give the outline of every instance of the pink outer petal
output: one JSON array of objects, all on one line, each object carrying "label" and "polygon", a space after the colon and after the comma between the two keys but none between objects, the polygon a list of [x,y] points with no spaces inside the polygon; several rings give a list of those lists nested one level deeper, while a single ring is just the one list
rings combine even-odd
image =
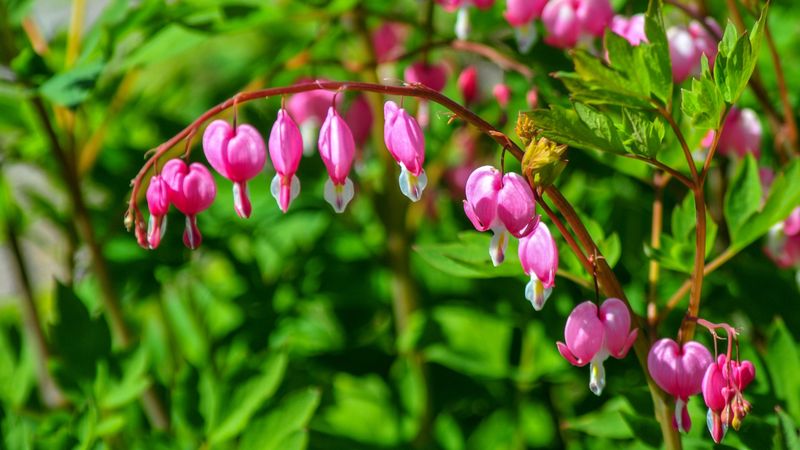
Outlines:
[{"label": "pink outer petal", "polygon": [[189,168],[189,171],[183,180],[181,191],[183,196],[181,205],[176,203],[176,207],[185,214],[190,215],[195,215],[211,206],[216,196],[216,186],[212,176],[206,167],[198,163],[192,163]]},{"label": "pink outer petal", "polygon": [[500,172],[492,166],[482,166],[472,172],[467,180],[465,189],[466,197],[464,204],[465,213],[478,231],[486,231],[492,226],[496,219],[497,213],[497,203],[498,193],[502,185],[502,178]]},{"label": "pink outer petal", "polygon": [[648,371],[655,382],[666,392],[678,398],[679,391],[677,382],[679,362],[679,348],[677,343],[670,338],[664,338],[654,343],[648,354]]},{"label": "pink outer petal", "polygon": [[686,398],[701,391],[702,379],[708,366],[713,362],[713,358],[707,348],[698,342],[690,341],[683,345],[681,362],[682,376],[678,378],[679,396]]},{"label": "pink outer petal", "polygon": [[673,82],[679,83],[685,80],[695,69],[699,63],[700,59],[700,55],[694,43],[692,36],[686,29],[679,27],[671,27],[667,32],[672,69],[673,77]]},{"label": "pink outer petal", "polygon": [[232,126],[227,121],[221,120],[216,120],[209,124],[206,128],[203,135],[203,147],[206,158],[211,166],[219,173],[225,177],[230,179],[225,155],[229,142],[234,135]]},{"label": "pink outer petal", "polygon": [[548,32],[548,36],[544,39],[550,45],[561,48],[571,48],[576,45],[580,32],[580,26],[572,0],[550,0],[544,8],[542,15],[542,20]]},{"label": "pink outer petal", "polygon": [[235,134],[228,143],[226,151],[223,152],[223,160],[227,169],[227,174],[226,178],[236,182],[244,182],[253,178],[259,174],[263,168],[266,160],[266,146],[262,137],[258,131],[253,127],[246,124],[236,126]]},{"label": "pink outer petal", "polygon": [[498,204],[497,211],[498,217],[513,236],[520,238],[532,232],[537,219],[535,210],[536,206],[534,195],[528,183],[521,175],[514,173],[508,173],[502,177],[502,187],[498,195]]},{"label": "pink outer petal", "polygon": [[351,132],[346,123],[336,111],[333,107],[330,107],[326,119],[321,128],[319,139],[319,151],[331,179],[337,185],[344,185],[351,168],[355,153],[355,143]]},{"label": "pink outer petal", "polygon": [[591,361],[587,361],[589,360],[584,361],[580,361],[573,355],[569,349],[565,344],[561,342],[557,342],[557,346],[558,350],[563,357],[571,364],[580,367],[584,366]]},{"label": "pink outer petal", "polygon": [[527,24],[536,18],[540,17],[547,2],[546,0],[507,0],[506,6],[506,10],[503,15],[510,25],[517,27],[522,26]]},{"label": "pink outer petal", "polygon": [[613,16],[613,10],[608,0],[584,0],[580,1],[576,13],[577,17],[584,32],[598,37],[603,35],[605,29],[609,24]]},{"label": "pink outer petal", "polygon": [[608,298],[601,306],[599,310],[599,317],[604,326],[605,332],[605,344],[609,354],[617,358],[624,357],[630,347],[629,342],[631,334],[635,340],[636,330],[630,331],[630,314],[628,308],[620,299],[614,298]]},{"label": "pink outer petal", "polygon": [[470,65],[462,71],[457,80],[457,85],[464,101],[467,104],[471,103],[477,100],[478,94],[477,76],[478,72],[475,66]]},{"label": "pink outer petal", "polygon": [[601,348],[604,340],[604,334],[603,325],[598,318],[597,314],[598,312],[596,305],[590,301],[585,301],[574,308],[567,320],[565,328],[565,337],[566,345],[578,361],[582,365],[590,361]]},{"label": "pink outer petal", "polygon": [[425,136],[416,120],[407,114],[406,110],[402,108],[398,110],[393,123],[389,129],[389,134],[386,138],[389,151],[397,162],[402,163],[414,176],[418,176],[422,170],[422,165],[425,161]]},{"label": "pink outer petal", "polygon": [[535,273],[537,278],[540,280],[545,288],[552,288],[555,284],[555,276],[558,266],[558,253],[556,245],[548,228],[545,224],[540,222],[533,232],[529,235],[520,239],[518,250],[519,258],[523,268],[524,272],[528,275]]},{"label": "pink outer petal", "polygon": [[157,216],[162,216],[168,213],[170,202],[168,187],[166,183],[160,175],[156,175],[151,178],[146,194],[146,197],[150,214]]},{"label": "pink outer petal", "polygon": [[784,220],[783,231],[788,236],[800,235],[800,207],[796,207],[792,212],[787,219]]},{"label": "pink outer petal", "polygon": [[704,400],[707,406],[713,411],[720,413],[725,408],[727,401],[722,391],[727,385],[722,372],[718,364],[715,363],[708,366],[703,378],[701,386]]},{"label": "pink outer petal", "polygon": [[289,179],[297,170],[302,156],[303,146],[301,133],[296,123],[294,122],[286,109],[281,109],[278,113],[277,119],[272,128],[269,139],[269,154],[276,172]]}]

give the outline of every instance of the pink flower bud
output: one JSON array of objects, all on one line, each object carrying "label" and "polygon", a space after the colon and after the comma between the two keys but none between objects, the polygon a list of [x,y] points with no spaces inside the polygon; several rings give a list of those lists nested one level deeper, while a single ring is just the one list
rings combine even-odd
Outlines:
[{"label": "pink flower bud", "polygon": [[606,29],[610,24],[614,14],[609,0],[576,0],[577,6],[576,13],[579,21],[582,28],[582,32],[597,37],[601,37]]},{"label": "pink flower bud", "polygon": [[667,30],[667,35],[672,68],[673,80],[676,83],[681,83],[695,71],[700,58],[700,54],[695,45],[693,36],[684,27],[672,27]]},{"label": "pink flower bud", "polygon": [[493,94],[498,103],[502,109],[505,109],[508,105],[511,95],[511,91],[507,84],[503,83],[499,83],[494,86],[493,90]]},{"label": "pink flower bud", "polygon": [[506,9],[503,15],[511,26],[518,27],[528,24],[537,18],[541,16],[543,10],[548,0],[507,0],[506,5]]},{"label": "pink flower bud", "polygon": [[596,305],[590,301],[586,301],[575,307],[568,318],[565,328],[565,343],[557,342],[558,350],[567,361],[576,366],[580,367],[590,364],[590,390],[595,394],[600,396],[605,386],[605,372],[603,363],[610,355],[619,360],[625,357],[636,338],[638,333],[638,329],[630,330],[630,314],[626,305],[620,300],[616,298],[608,298],[598,309]]},{"label": "pink flower bud", "polygon": [[538,219],[535,213],[535,200],[530,187],[522,176],[512,173],[502,176],[498,170],[490,166],[484,166],[475,170],[466,182],[464,209],[467,216],[479,232],[491,229],[494,235],[490,244],[490,255],[495,266],[502,264],[508,243],[509,233],[518,238],[528,235],[537,227]]},{"label": "pink flower bud", "polygon": [[610,27],[613,32],[625,38],[633,46],[638,46],[640,43],[648,41],[645,31],[645,19],[644,14],[636,14],[629,18],[624,16],[618,15],[613,17]]},{"label": "pink flower bud", "polygon": [[676,398],[675,414],[673,420],[673,426],[680,431],[688,432],[691,426],[691,421],[686,407],[689,397],[700,392],[703,378],[706,369],[713,361],[710,353],[702,344],[691,340],[681,347],[673,339],[663,338],[652,346],[648,355],[648,371],[655,382],[666,392]]},{"label": "pink flower bud", "polygon": [[525,298],[529,300],[536,311],[540,311],[550,295],[555,284],[555,275],[558,268],[558,252],[556,244],[547,226],[540,222],[530,235],[520,238],[518,252],[519,258],[524,272],[531,277],[525,289]]},{"label": "pink flower bud", "polygon": [[550,45],[560,48],[571,48],[575,46],[581,33],[581,28],[576,10],[577,3],[572,0],[550,0],[544,8],[542,14],[542,20],[548,34],[544,41]]},{"label": "pink flower bud", "polygon": [[460,91],[465,104],[469,105],[478,99],[478,84],[477,82],[478,72],[475,66],[470,65],[463,70],[459,76],[457,81],[457,85]]},{"label": "pink flower bud", "polygon": [[532,87],[526,94],[526,101],[529,108],[533,109],[537,108],[538,104],[538,90],[536,87]]},{"label": "pink flower bud", "polygon": [[332,206],[337,213],[342,213],[355,194],[352,181],[348,178],[355,154],[355,144],[352,133],[344,120],[337,112],[335,107],[331,106],[321,129],[318,144],[321,157],[329,174],[329,180],[325,183],[324,194],[325,200]]},{"label": "pink flower bud", "polygon": [[743,397],[742,392],[755,377],[755,369],[750,361],[729,361],[724,354],[718,356],[717,361],[710,364],[705,372],[702,382],[702,390],[705,403],[708,407],[707,424],[712,437],[716,443],[720,443],[730,425],[737,429],[742,420],[749,411],[750,405]]},{"label": "pink flower bud", "polygon": [[362,94],[355,97],[351,103],[349,108],[345,116],[345,120],[350,128],[357,148],[362,148],[367,142],[371,134],[371,130],[373,123],[373,118],[372,109],[366,97]]},{"label": "pink flower bud", "polygon": [[167,224],[166,216],[171,203],[169,197],[168,186],[160,175],[156,175],[151,178],[146,194],[147,203],[150,214],[146,237],[148,248],[153,249],[157,248],[166,230]]},{"label": "pink flower bud", "polygon": [[202,243],[202,237],[196,223],[196,215],[211,206],[216,196],[216,186],[212,175],[204,165],[197,163],[193,163],[188,166],[180,159],[172,159],[165,164],[162,170],[161,175],[167,186],[170,200],[180,212],[186,215],[186,226],[183,237],[184,244],[191,249],[196,249]]},{"label": "pink flower bud", "polygon": [[296,175],[303,150],[302,136],[298,127],[285,108],[278,111],[277,119],[272,128],[269,139],[269,152],[272,163],[277,172],[272,180],[270,189],[271,193],[278,203],[281,210],[286,213],[292,201],[299,195],[300,187],[300,182]]},{"label": "pink flower bud", "polygon": [[207,160],[216,171],[233,182],[234,207],[239,217],[248,218],[252,210],[247,185],[247,181],[257,176],[264,166],[266,159],[266,147],[261,136],[255,128],[247,124],[239,125],[234,129],[229,123],[223,120],[215,120],[206,129],[203,136],[203,147]]},{"label": "pink flower bud", "polygon": [[372,43],[376,56],[377,62],[381,63],[391,61],[400,56],[403,51],[404,44],[407,34],[407,27],[400,23],[390,22],[385,22],[372,32]]},{"label": "pink flower bud", "polygon": [[424,135],[417,121],[393,101],[386,101],[384,108],[385,121],[384,126],[384,138],[387,148],[392,156],[399,164],[401,168],[401,173],[399,183],[402,193],[413,201],[418,201],[427,183],[427,177],[423,169],[423,165],[425,157],[425,147]]},{"label": "pink flower bud", "polygon": [[406,81],[410,83],[418,83],[424,85],[433,90],[440,92],[445,87],[447,80],[447,68],[442,64],[426,64],[425,62],[419,61],[407,67],[404,74]]},{"label": "pink flower bud", "polygon": [[762,134],[762,127],[755,111],[748,108],[740,109],[733,106],[725,121],[723,129],[718,144],[718,152],[722,155],[743,157],[748,153],[752,153],[756,158],[760,158],[760,149]]}]

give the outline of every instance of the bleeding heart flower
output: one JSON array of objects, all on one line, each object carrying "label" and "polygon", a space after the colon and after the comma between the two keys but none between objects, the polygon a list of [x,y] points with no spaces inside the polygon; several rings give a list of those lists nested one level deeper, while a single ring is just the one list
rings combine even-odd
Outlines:
[{"label": "bleeding heart flower", "polygon": [[575,307],[568,318],[565,328],[565,343],[557,342],[558,350],[567,361],[576,366],[580,367],[590,364],[590,390],[596,395],[600,396],[606,384],[605,379],[604,361],[610,356],[619,359],[624,358],[636,339],[638,333],[637,329],[630,330],[630,313],[624,302],[616,298],[609,298],[598,308],[592,301],[586,301]]},{"label": "bleeding heart flower", "polygon": [[478,72],[476,66],[470,65],[462,71],[457,80],[457,85],[460,91],[465,104],[469,105],[478,99],[478,85],[477,78]]},{"label": "bleeding heart flower", "polygon": [[676,398],[673,426],[681,432],[688,432],[691,426],[691,421],[686,406],[690,396],[701,392],[703,376],[707,368],[713,361],[710,353],[701,343],[690,341],[681,346],[673,340],[668,338],[663,338],[652,346],[648,355],[648,371],[655,382],[666,392]]},{"label": "bleeding heart flower", "polygon": [[707,424],[712,437],[717,444],[721,442],[729,426],[733,426],[738,431],[741,422],[750,410],[751,404],[743,398],[742,392],[755,377],[755,369],[751,361],[744,361],[740,363],[736,361],[729,361],[725,355],[719,355],[716,362],[709,365],[705,373],[702,383],[702,390],[705,403],[708,407]]},{"label": "bleeding heart flower", "polygon": [[538,217],[535,213],[535,199],[529,185],[523,177],[515,173],[502,174],[496,169],[490,166],[484,166],[473,171],[466,183],[464,207],[465,213],[478,231],[492,230],[493,234],[489,252],[495,267],[502,263],[508,243],[508,232],[519,239],[533,232],[538,222]]},{"label": "bleeding heart flower", "polygon": [[610,27],[613,32],[623,37],[633,46],[638,46],[640,43],[648,41],[645,31],[645,18],[644,14],[637,14],[630,17],[627,17],[619,15],[613,17]]},{"label": "bleeding heart flower", "polygon": [[334,209],[338,213],[342,213],[354,196],[354,186],[348,176],[355,156],[355,144],[352,133],[347,124],[337,112],[335,107],[331,106],[320,131],[319,142],[320,155],[327,169],[329,176],[324,189],[324,198]]},{"label": "bleeding heart flower", "polygon": [[522,266],[525,273],[531,277],[525,289],[525,298],[529,300],[536,311],[540,311],[550,295],[555,284],[555,277],[558,267],[558,252],[556,244],[547,226],[540,221],[532,233],[521,238],[519,242],[518,255]]},{"label": "bleeding heart flower", "polygon": [[413,201],[418,201],[421,197],[423,191],[427,184],[427,177],[423,169],[423,165],[425,157],[425,146],[424,135],[421,128],[415,119],[393,101],[386,101],[384,108],[385,121],[384,128],[384,138],[386,146],[393,158],[397,161],[401,168],[401,174],[399,180],[399,186],[404,195]]},{"label": "bleeding heart flower", "polygon": [[277,173],[272,180],[270,188],[271,193],[278,203],[281,210],[286,213],[292,201],[300,194],[300,182],[296,174],[303,151],[303,144],[301,132],[285,108],[278,111],[277,119],[272,128],[269,139],[269,154]]},{"label": "bleeding heart flower", "polygon": [[183,237],[184,244],[191,249],[196,249],[202,243],[202,236],[197,226],[196,215],[210,207],[216,196],[216,186],[212,175],[204,165],[197,163],[192,163],[189,167],[181,159],[172,159],[165,164],[161,172],[162,177],[167,186],[170,200],[180,212],[186,215],[186,225]]},{"label": "bleeding heart flower", "polygon": [[372,32],[372,43],[376,56],[377,62],[381,63],[391,61],[400,56],[403,50],[405,40],[408,33],[407,27],[401,23],[391,22],[385,22]]},{"label": "bleeding heart flower", "polygon": [[167,214],[171,203],[169,197],[169,190],[161,175],[154,175],[151,179],[146,194],[148,208],[150,215],[146,237],[147,243],[149,249],[154,249],[158,247],[167,227]]},{"label": "bleeding heart flower", "polygon": [[266,147],[260,133],[253,127],[246,124],[238,125],[235,129],[227,122],[223,120],[214,120],[206,129],[203,136],[203,147],[207,160],[216,171],[233,182],[234,207],[239,217],[248,218],[252,211],[247,185],[247,181],[258,175],[263,168],[266,160]]}]

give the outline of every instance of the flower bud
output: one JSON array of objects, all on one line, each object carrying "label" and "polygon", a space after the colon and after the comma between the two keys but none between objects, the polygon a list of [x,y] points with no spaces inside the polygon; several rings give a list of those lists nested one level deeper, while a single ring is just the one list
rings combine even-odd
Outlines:
[{"label": "flower bud", "polygon": [[502,109],[507,108],[511,95],[511,91],[508,85],[504,83],[499,83],[494,86],[493,90],[493,94],[498,103]]},{"label": "flower bud", "polygon": [[399,183],[402,193],[413,201],[418,201],[427,183],[427,177],[423,169],[423,165],[425,157],[425,147],[424,135],[421,128],[415,119],[408,114],[405,110],[392,101],[386,101],[384,108],[385,121],[384,126],[384,138],[386,146],[393,158],[397,161],[401,168]]},{"label": "flower bud", "polygon": [[558,268],[558,252],[556,244],[547,226],[540,222],[530,235],[520,238],[518,250],[518,255],[524,272],[531,277],[525,289],[525,296],[536,311],[540,311],[554,288],[556,272]]},{"label": "flower bud", "polygon": [[167,227],[167,214],[171,203],[169,197],[169,190],[161,175],[154,175],[151,179],[146,194],[146,198],[150,215],[146,237],[147,245],[149,249],[154,249],[158,247]]},{"label": "flower bud", "polygon": [[269,139],[269,154],[276,172],[270,187],[271,193],[278,203],[281,210],[286,213],[292,201],[299,195],[300,187],[300,182],[296,174],[303,151],[303,143],[301,133],[298,127],[285,108],[278,111],[277,119],[272,128]]},{"label": "flower bud", "polygon": [[457,85],[460,91],[465,104],[469,105],[478,99],[478,82],[477,78],[478,72],[475,66],[470,65],[462,71],[457,80]]},{"label": "flower bud", "polygon": [[321,157],[329,174],[329,178],[325,185],[324,192],[325,199],[334,209],[338,213],[342,213],[354,196],[354,189],[352,181],[348,177],[355,155],[355,144],[352,133],[347,124],[337,112],[335,107],[331,106],[321,129],[318,143]]}]

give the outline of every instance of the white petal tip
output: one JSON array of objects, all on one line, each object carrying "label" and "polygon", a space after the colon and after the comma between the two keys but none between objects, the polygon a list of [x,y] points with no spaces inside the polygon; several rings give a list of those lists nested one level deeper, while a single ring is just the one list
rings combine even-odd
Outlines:
[{"label": "white petal tip", "polygon": [[324,191],[324,198],[333,208],[336,213],[343,213],[347,206],[354,196],[354,186],[352,182],[348,177],[343,185],[335,185],[330,178],[326,181]]},{"label": "white petal tip", "polygon": [[402,193],[413,202],[419,201],[425,188],[427,185],[427,176],[423,169],[418,177],[411,174],[401,163],[401,173],[399,179],[399,186]]}]

